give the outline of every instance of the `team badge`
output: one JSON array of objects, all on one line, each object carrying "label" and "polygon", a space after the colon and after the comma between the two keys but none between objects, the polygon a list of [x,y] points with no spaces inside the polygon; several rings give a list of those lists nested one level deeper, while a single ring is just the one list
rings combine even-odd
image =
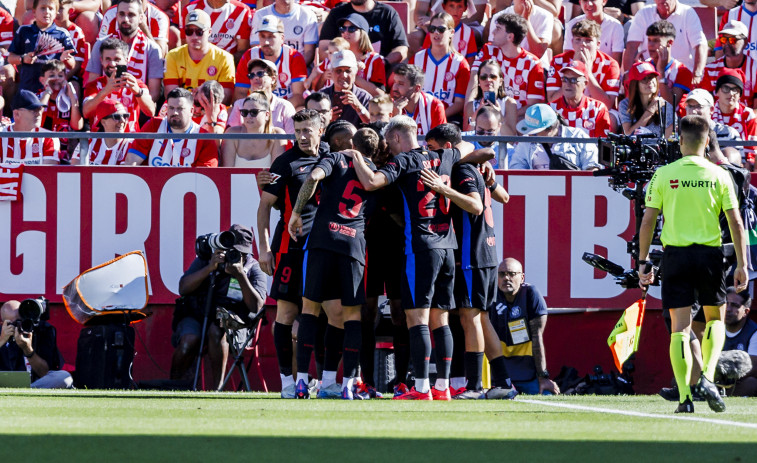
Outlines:
[{"label": "team badge", "polygon": [[288,75],[284,73],[280,73],[279,76],[279,81],[282,86],[286,85],[289,79],[289,77]]},{"label": "team badge", "polygon": [[339,227],[338,223],[330,222],[329,225],[330,230],[333,231],[338,231]]},{"label": "team badge", "polygon": [[207,74],[210,76],[215,76],[217,73],[217,68],[214,66],[210,66],[207,70]]},{"label": "team badge", "polygon": [[233,29],[235,24],[234,20],[230,18],[230,19],[227,20],[225,26],[228,29]]},{"label": "team badge", "polygon": [[32,144],[32,153],[35,154],[36,154],[40,152],[40,147],[38,143],[36,142]]},{"label": "team badge", "polygon": [[451,72],[447,72],[445,75],[445,81],[450,82],[448,81],[452,81],[455,77],[455,75]]},{"label": "team badge", "polygon": [[303,31],[303,27],[299,25],[298,25],[296,26],[295,26],[293,31],[295,35],[298,35],[302,33]]},{"label": "team badge", "polygon": [[595,128],[595,125],[593,121],[589,120],[585,120],[583,125],[585,129],[592,130]]},{"label": "team badge", "polygon": [[182,157],[186,157],[190,155],[191,152],[190,149],[185,147],[185,148],[182,149],[181,154]]},{"label": "team badge", "polygon": [[523,83],[523,77],[519,75],[517,76],[516,76],[514,80],[517,86],[518,85],[522,85]]},{"label": "team badge", "polygon": [[521,310],[519,306],[515,306],[510,309],[510,318],[514,319],[520,317],[521,313]]},{"label": "team badge", "polygon": [[457,45],[457,49],[461,52],[465,52],[467,49],[467,41],[463,40],[460,40]]},{"label": "team badge", "polygon": [[129,96],[125,96],[122,98],[122,102],[125,107],[131,107],[133,102],[131,97]]}]

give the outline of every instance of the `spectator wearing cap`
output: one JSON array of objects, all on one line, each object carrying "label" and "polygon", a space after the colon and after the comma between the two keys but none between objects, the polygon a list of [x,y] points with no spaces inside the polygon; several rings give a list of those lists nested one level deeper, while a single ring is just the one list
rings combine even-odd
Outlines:
[{"label": "spectator wearing cap", "polygon": [[365,18],[369,26],[369,34],[374,50],[386,58],[389,65],[393,65],[403,61],[407,58],[408,50],[408,44],[405,29],[396,11],[392,7],[373,0],[351,0],[332,9],[326,18],[321,28],[319,39],[319,45],[321,56],[326,56],[329,41],[339,35],[338,25],[340,20],[354,13],[358,14]]},{"label": "spectator wearing cap", "polygon": [[566,122],[569,126],[584,130],[591,137],[605,137],[607,131],[612,129],[609,111],[606,105],[600,101],[589,97],[585,95],[588,79],[588,74],[585,64],[581,61],[572,61],[560,70],[562,96],[553,101],[550,105]]},{"label": "spectator wearing cap", "polygon": [[[123,163],[130,143],[130,139],[122,138],[98,138],[89,140],[87,152],[85,157],[90,165],[118,165]],[[105,98],[97,107],[96,118],[99,122],[99,131],[110,133],[124,133],[129,119],[130,115],[120,101],[112,98]],[[81,158],[81,144],[78,144],[72,156],[71,164],[76,165],[84,162]]]},{"label": "spectator wearing cap", "polygon": [[[693,71],[694,76],[692,84],[695,86],[699,84],[703,78],[708,49],[707,41],[702,28],[700,19],[694,9],[676,0],[655,0],[655,4],[646,6],[640,9],[633,18],[627,37],[627,44],[622,67],[627,70],[631,68],[640,50],[644,52],[648,49],[646,31],[651,24],[661,20],[665,20],[673,24],[676,30],[683,33],[672,45],[670,51],[671,56],[680,61],[688,68]],[[642,53],[642,58],[647,59],[646,53]]]},{"label": "spectator wearing cap", "polygon": [[[742,141],[741,136],[734,128],[713,120],[714,105],[714,100],[711,93],[702,89],[694,89],[685,96],[684,105],[685,115],[696,115],[704,117],[709,121],[718,141]],[[743,157],[743,148],[731,146],[729,147],[720,147],[723,153],[730,158],[731,151],[738,155],[738,159]]]},{"label": "spectator wearing cap", "polygon": [[307,69],[304,57],[295,49],[284,43],[285,26],[277,16],[269,15],[262,18],[256,32],[259,39],[259,45],[252,48],[244,54],[239,62],[236,75],[237,79],[234,94],[235,100],[246,97],[250,90],[250,79],[247,75],[247,66],[250,60],[264,59],[277,64],[277,81],[273,88],[273,92],[276,96],[288,100],[296,109],[300,109],[304,103],[305,80],[307,76]]},{"label": "spectator wearing cap", "polygon": [[724,321],[726,330],[726,337],[723,351],[738,350],[747,352],[751,358],[753,367],[749,373],[734,384],[732,396],[757,397],[757,323],[749,317],[752,300],[748,291],[737,292],[734,287],[727,287],[726,292],[726,308]]},{"label": "spectator wearing cap", "polygon": [[[574,165],[581,170],[595,170],[601,167],[598,161],[598,151],[596,143],[532,143],[523,141],[517,144],[514,151],[508,168],[511,170],[520,169],[545,170],[550,169],[550,157],[558,156]],[[522,135],[542,137],[589,138],[584,130],[567,126],[550,106],[545,104],[536,104],[527,109],[524,119],[518,123],[516,128]]]},{"label": "spectator wearing cap", "polygon": [[46,137],[44,133],[49,131],[41,128],[42,112],[45,107],[34,93],[28,90],[22,89],[17,92],[11,103],[14,121],[11,125],[0,128],[0,132],[38,132],[41,136],[30,138],[0,138],[0,162],[8,164],[21,164],[32,165],[47,164],[56,165],[60,162],[59,158],[60,144],[59,139]]},{"label": "spectator wearing cap", "polygon": [[659,74],[651,63],[645,61],[634,63],[629,72],[629,82],[627,94],[627,98],[621,101],[618,108],[623,131],[627,135],[642,133],[651,133],[667,137],[672,133],[674,116],[674,110],[672,105],[659,96]]},{"label": "spectator wearing cap", "polygon": [[[723,31],[729,29],[728,24],[734,21],[740,22],[746,26],[747,30],[745,37],[746,44],[745,49],[745,53],[753,59],[757,59],[757,29],[753,25],[754,18],[757,13],[757,2],[750,0],[746,0],[729,9],[727,13],[722,16],[719,30]],[[719,50],[716,42],[715,53],[717,58],[725,50]],[[748,76],[750,73],[746,73]]]},{"label": "spectator wearing cap", "polygon": [[572,27],[572,41],[573,49],[555,56],[548,74],[547,83],[547,93],[549,101],[554,101],[562,96],[561,69],[569,63],[574,62],[582,62],[585,68],[592,71],[586,74],[586,95],[599,101],[609,108],[614,108],[619,93],[620,73],[618,63],[610,56],[599,50],[600,28],[599,24],[591,20],[586,19],[575,23]]},{"label": "spectator wearing cap", "polygon": [[[716,83],[715,91],[716,101],[715,110],[713,114],[713,120],[731,127],[737,131],[743,140],[757,140],[757,118],[753,110],[744,104],[741,100],[744,89],[745,74],[739,69],[724,68],[720,73]],[[755,146],[746,146],[745,151],[745,160],[753,166],[755,162]]]},{"label": "spectator wearing cap", "polygon": [[[274,126],[282,129],[285,133],[294,134],[294,127],[292,117],[296,112],[294,107],[290,102],[275,95],[273,91],[278,82],[277,76],[279,71],[273,62],[263,59],[253,59],[248,62],[247,67],[248,72],[247,77],[250,82],[249,92],[261,92],[265,94],[269,102],[271,119]],[[227,124],[230,127],[235,127],[244,124],[240,112],[246,97],[236,100],[230,112]]]},{"label": "spectator wearing cap", "polygon": [[334,84],[320,91],[330,98],[332,110],[332,120],[343,119],[357,126],[362,123],[370,123],[370,116],[367,107],[372,97],[368,92],[356,86],[355,81],[357,73],[357,61],[354,54],[348,50],[342,50],[336,53],[332,54],[331,61],[332,76]]},{"label": "spectator wearing cap", "polygon": [[369,26],[367,21],[357,13],[354,13],[339,21],[339,30],[341,37],[348,42],[350,51],[355,55],[358,65],[358,70],[356,78],[356,85],[374,96],[379,96],[383,94],[386,87],[386,71],[383,57],[374,51],[368,34]]},{"label": "spectator wearing cap", "polygon": [[424,72],[417,66],[403,63],[395,66],[393,74],[394,83],[390,93],[394,106],[392,116],[403,115],[411,117],[416,123],[418,127],[419,140],[433,128],[439,125],[447,123],[444,105],[441,101],[432,95],[424,92],[422,87],[424,83]]},{"label": "spectator wearing cap", "polygon": [[166,57],[166,69],[164,80],[166,94],[179,87],[189,90],[193,90],[208,80],[217,80],[224,89],[224,97],[223,104],[231,105],[231,98],[234,87],[235,69],[233,56],[224,50],[210,43],[211,23],[210,18],[205,11],[197,9],[187,14],[186,21],[183,31],[186,36],[186,44],[169,51]]},{"label": "spectator wearing cap", "polygon": [[572,18],[565,26],[564,51],[574,50],[572,29],[575,24],[585,19],[591,20],[600,25],[601,30],[598,49],[605,54],[613,58],[616,62],[620,63],[622,58],[622,54],[625,47],[625,32],[623,26],[620,21],[609,14],[605,13],[604,6],[608,4],[607,0],[579,0],[580,7],[584,14]]},{"label": "spectator wearing cap", "polygon": [[284,36],[287,45],[301,53],[307,66],[313,62],[318,41],[318,29],[319,21],[312,8],[305,7],[292,0],[276,0],[271,4],[257,10],[252,18],[252,33],[250,39],[251,45],[259,45],[259,39],[255,31],[259,29],[262,18],[271,15],[277,16],[284,26]]},{"label": "spectator wearing cap", "polygon": [[687,93],[693,88],[692,83],[693,77],[692,73],[683,63],[672,56],[671,50],[676,37],[676,30],[672,23],[665,21],[659,21],[650,25],[647,29],[647,48],[649,56],[647,60],[655,67],[660,76],[658,80],[660,96],[670,103],[674,105],[681,101],[683,95]]},{"label": "spectator wearing cap", "polygon": [[705,77],[699,87],[713,93],[714,93],[717,79],[724,68],[741,69],[747,77],[742,100],[748,107],[754,107],[754,100],[753,83],[757,77],[757,62],[751,53],[744,53],[749,33],[748,27],[742,22],[734,19],[727,22],[718,35],[717,42],[723,54],[705,67]]},{"label": "spectator wearing cap", "polygon": [[211,22],[209,42],[232,54],[237,61],[250,46],[251,24],[253,16],[249,6],[239,0],[195,0],[186,5],[182,12],[182,16],[185,22],[188,15],[195,11],[201,10],[208,14]]}]

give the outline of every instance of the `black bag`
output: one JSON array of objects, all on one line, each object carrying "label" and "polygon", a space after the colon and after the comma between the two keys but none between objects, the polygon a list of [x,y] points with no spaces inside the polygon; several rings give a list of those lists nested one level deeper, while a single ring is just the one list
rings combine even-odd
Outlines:
[{"label": "black bag", "polygon": [[580,171],[581,169],[575,164],[569,160],[561,156],[553,154],[549,145],[550,144],[542,143],[542,145],[546,152],[550,160],[549,167],[550,170],[565,170]]},{"label": "black bag", "polygon": [[131,366],[134,358],[134,348],[135,332],[133,326],[110,324],[109,325],[87,326],[82,328],[78,341],[76,363],[76,369],[74,377],[76,388],[105,389],[132,389],[132,381],[130,375]]}]

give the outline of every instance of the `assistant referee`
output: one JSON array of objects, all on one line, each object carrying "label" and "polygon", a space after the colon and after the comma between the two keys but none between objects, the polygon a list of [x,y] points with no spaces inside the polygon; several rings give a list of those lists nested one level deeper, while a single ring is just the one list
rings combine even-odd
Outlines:
[{"label": "assistant referee", "polygon": [[639,275],[641,285],[652,284],[654,277],[648,255],[658,214],[663,211],[664,221],[661,238],[664,248],[662,263],[664,278],[662,285],[662,304],[670,311],[672,330],[670,345],[670,360],[680,393],[680,403],[675,413],[694,413],[689,383],[692,367],[692,355],[690,346],[691,306],[697,301],[702,305],[707,322],[702,343],[704,369],[696,387],[713,411],[724,412],[725,405],[713,382],[715,370],[725,339],[724,315],[726,296],[724,256],[721,247],[720,211],[725,211],[737,257],[734,282],[738,292],[745,289],[748,281],[745,259],[745,236],[732,180],[728,172],[705,159],[705,148],[709,142],[709,122],[701,116],[685,116],[680,123],[680,148],[683,158],[656,170],[647,188],[646,207],[640,230]]}]

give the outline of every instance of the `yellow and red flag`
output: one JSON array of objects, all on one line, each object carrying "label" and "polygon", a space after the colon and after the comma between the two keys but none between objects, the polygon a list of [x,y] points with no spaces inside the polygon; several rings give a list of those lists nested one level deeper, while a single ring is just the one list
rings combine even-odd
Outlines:
[{"label": "yellow and red flag", "polygon": [[638,350],[641,328],[644,316],[645,306],[645,298],[641,298],[625,310],[608,338],[607,343],[611,350],[618,371],[622,372],[622,365],[632,354]]}]

